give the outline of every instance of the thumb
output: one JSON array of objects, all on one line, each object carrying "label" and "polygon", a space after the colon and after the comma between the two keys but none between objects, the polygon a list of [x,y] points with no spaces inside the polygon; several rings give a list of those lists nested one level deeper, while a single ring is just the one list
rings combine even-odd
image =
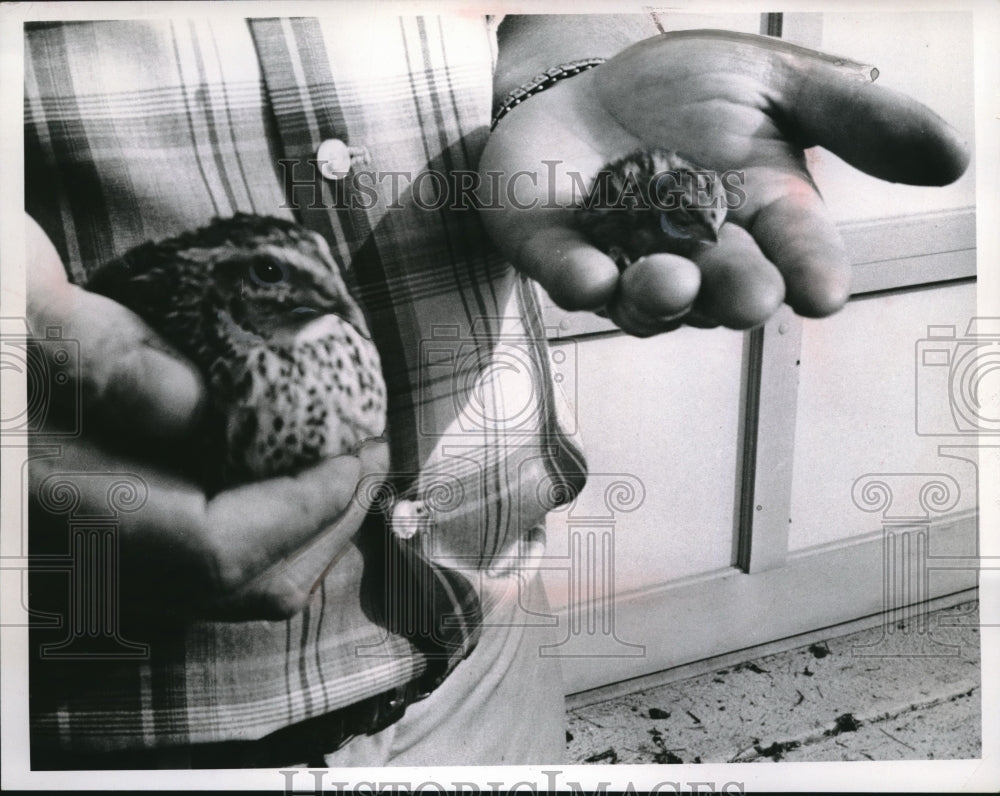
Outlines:
[{"label": "thumb", "polygon": [[[191,431],[205,399],[204,383],[197,369],[173,350],[141,318],[114,301],[89,292],[69,282],[57,251],[42,229],[29,216],[26,231],[28,325],[33,334],[40,336],[53,327],[60,330],[62,339],[74,341],[80,346],[78,368],[62,368],[79,389],[66,391],[80,397],[80,407],[59,407],[63,411],[80,411],[85,427],[127,431],[127,435],[165,441]],[[48,356],[49,348],[40,345],[42,356]]]},{"label": "thumb", "polygon": [[970,154],[969,146],[954,128],[928,107],[903,93],[873,83],[879,71],[870,67],[870,80],[849,79],[846,70],[821,59],[800,60],[795,79],[794,103],[785,109],[808,145],[818,144],[831,151],[853,166],[879,179],[915,185],[939,186],[949,184],[962,176],[969,164]]}]

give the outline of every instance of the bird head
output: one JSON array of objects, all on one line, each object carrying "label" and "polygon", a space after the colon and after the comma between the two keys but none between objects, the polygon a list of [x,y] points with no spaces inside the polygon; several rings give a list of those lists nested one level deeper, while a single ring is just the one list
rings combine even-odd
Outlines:
[{"label": "bird head", "polygon": [[186,353],[197,345],[191,334],[205,318],[219,319],[230,333],[238,328],[257,337],[279,340],[284,332],[295,333],[305,322],[326,314],[336,314],[369,337],[365,316],[349,292],[325,240],[316,233],[285,219],[244,214],[213,220],[209,225],[168,239],[142,244],[100,267],[87,282],[88,289],[105,295],[134,310]]},{"label": "bird head", "polygon": [[316,234],[297,228],[257,240],[249,247],[210,252],[209,270],[212,289],[223,307],[236,321],[249,330],[268,336],[286,329],[293,329],[305,322],[323,315],[335,314],[365,333],[367,329],[363,315],[349,293],[324,239]]},{"label": "bird head", "polygon": [[717,243],[719,230],[726,218],[726,191],[720,174],[702,168],[672,150],[653,148],[645,150],[637,150],[602,167],[596,175],[587,197],[577,210],[577,224],[591,242],[613,258],[621,271],[639,258],[659,251],[692,257],[702,246]]},{"label": "bird head", "polygon": [[686,162],[683,167],[660,173],[655,183],[655,205],[659,210],[659,227],[669,239],[713,244],[718,241],[718,232],[726,216],[725,193],[720,177],[715,173],[697,169]]}]

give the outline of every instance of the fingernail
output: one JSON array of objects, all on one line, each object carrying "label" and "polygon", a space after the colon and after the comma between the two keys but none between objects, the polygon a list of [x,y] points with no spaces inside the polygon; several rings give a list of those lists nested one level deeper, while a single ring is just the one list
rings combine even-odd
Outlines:
[{"label": "fingernail", "polygon": [[677,312],[667,314],[655,318],[655,321],[659,323],[666,323],[681,319],[685,319],[691,313],[693,305],[689,305]]},{"label": "fingernail", "polygon": [[360,441],[352,450],[351,455],[360,458],[366,458],[373,452],[380,452],[384,450],[388,447],[388,438],[383,434],[378,436],[368,437]]}]

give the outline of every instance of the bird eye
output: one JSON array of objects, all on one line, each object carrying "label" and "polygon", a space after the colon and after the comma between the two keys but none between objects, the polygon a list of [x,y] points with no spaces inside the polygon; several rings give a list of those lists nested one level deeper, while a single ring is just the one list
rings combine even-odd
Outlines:
[{"label": "bird eye", "polygon": [[670,214],[666,213],[660,213],[660,226],[665,235],[672,238],[684,239],[692,237],[692,233],[689,230],[691,223],[691,219],[687,214],[677,213]]},{"label": "bird eye", "polygon": [[271,259],[260,259],[252,262],[249,267],[249,275],[252,281],[257,284],[262,286],[267,285],[272,285],[283,281],[286,277],[284,265]]}]

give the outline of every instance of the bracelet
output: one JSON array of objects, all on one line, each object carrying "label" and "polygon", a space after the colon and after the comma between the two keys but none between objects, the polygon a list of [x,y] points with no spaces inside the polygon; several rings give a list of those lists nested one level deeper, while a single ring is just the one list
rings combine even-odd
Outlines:
[{"label": "bracelet", "polygon": [[511,110],[525,100],[550,87],[560,80],[571,77],[604,63],[607,59],[599,57],[594,57],[570,62],[551,68],[540,74],[527,83],[513,90],[505,96],[492,120],[490,128],[491,132],[495,129],[499,121]]}]

